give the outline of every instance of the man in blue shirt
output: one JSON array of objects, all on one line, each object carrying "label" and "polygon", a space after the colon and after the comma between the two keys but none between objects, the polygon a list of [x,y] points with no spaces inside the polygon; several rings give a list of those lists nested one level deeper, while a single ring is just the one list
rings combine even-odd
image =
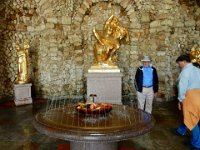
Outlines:
[{"label": "man in blue shirt", "polygon": [[139,67],[138,68],[136,72],[135,79],[135,86],[137,91],[138,103],[138,108],[147,112],[151,114],[152,112],[152,105],[154,97],[158,96],[157,95],[158,89],[158,78],[156,68],[154,67],[150,64],[151,60],[150,60],[149,56],[143,56],[145,57],[141,60],[143,64],[143,65]]},{"label": "man in blue shirt", "polygon": [[[190,62],[190,57],[187,55],[182,55],[177,58],[176,62],[181,70],[181,72],[179,76],[178,89],[178,107],[180,111],[182,108],[182,102],[185,100],[186,96],[186,92],[191,90],[194,89],[200,89],[200,69],[196,67],[191,63]],[[200,149],[200,130],[198,124],[191,130],[192,132],[192,138],[190,144],[196,149]],[[183,122],[177,129],[177,133],[181,135],[185,135],[187,128],[185,124]],[[191,103],[193,102],[191,101],[190,101]]]}]

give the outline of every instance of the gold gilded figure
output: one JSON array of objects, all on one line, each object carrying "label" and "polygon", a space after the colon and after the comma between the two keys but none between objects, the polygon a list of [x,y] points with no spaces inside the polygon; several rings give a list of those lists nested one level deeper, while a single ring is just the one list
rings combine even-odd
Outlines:
[{"label": "gold gilded figure", "polygon": [[93,29],[94,34],[96,38],[98,41],[95,43],[94,48],[94,65],[102,65],[115,66],[116,64],[116,50],[119,49],[120,45],[120,41],[125,37],[126,37],[126,41],[129,41],[129,34],[127,28],[122,27],[119,23],[119,22],[118,18],[112,15],[106,22],[104,26],[103,33],[100,32],[95,29]]},{"label": "gold gilded figure", "polygon": [[194,63],[196,63],[200,65],[200,48],[198,47],[193,47],[191,50],[190,55],[191,61]]},{"label": "gold gilded figure", "polygon": [[16,83],[22,84],[27,83],[29,82],[28,69],[28,52],[29,46],[28,44],[24,44],[23,47],[20,47],[19,43],[18,45],[17,43],[16,47],[18,59],[18,73]]}]

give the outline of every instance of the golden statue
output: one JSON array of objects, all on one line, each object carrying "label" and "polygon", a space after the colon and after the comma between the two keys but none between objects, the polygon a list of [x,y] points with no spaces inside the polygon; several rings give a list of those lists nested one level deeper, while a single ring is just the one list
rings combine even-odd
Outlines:
[{"label": "golden statue", "polygon": [[18,43],[16,46],[16,47],[18,59],[18,73],[16,83],[22,84],[27,83],[29,82],[28,67],[28,52],[29,46],[28,44],[24,44],[22,48]]},{"label": "golden statue", "polygon": [[112,15],[106,22],[102,33],[94,28],[93,31],[97,41],[94,46],[94,65],[97,66],[116,66],[116,50],[119,49],[120,45],[120,41],[125,37],[126,37],[126,41],[129,41],[129,35],[128,30],[120,25],[119,22],[118,18]]},{"label": "golden statue", "polygon": [[193,47],[191,50],[190,55],[191,61],[194,63],[196,63],[200,65],[200,48],[198,47]]}]

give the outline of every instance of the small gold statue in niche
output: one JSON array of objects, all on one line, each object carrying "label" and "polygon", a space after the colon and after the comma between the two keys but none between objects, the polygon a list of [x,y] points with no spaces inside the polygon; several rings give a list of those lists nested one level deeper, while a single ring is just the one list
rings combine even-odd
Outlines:
[{"label": "small gold statue in niche", "polygon": [[196,63],[200,65],[200,48],[198,47],[193,47],[191,50],[190,55],[191,61],[194,63]]},{"label": "small gold statue in niche", "polygon": [[25,43],[24,42],[23,46],[22,46],[18,44],[16,44],[16,47],[18,59],[18,74],[17,76],[16,83],[22,84],[30,82],[29,81],[28,66],[28,53],[29,45]]},{"label": "small gold statue in niche", "polygon": [[93,31],[95,36],[98,41],[95,43],[94,48],[94,65],[97,66],[116,66],[116,52],[118,48],[119,50],[120,45],[120,41],[124,38],[126,38],[126,41],[129,41],[129,34],[127,28],[121,26],[119,22],[118,18],[112,15],[106,22],[104,26],[103,33],[102,33],[98,31],[94,28]]}]

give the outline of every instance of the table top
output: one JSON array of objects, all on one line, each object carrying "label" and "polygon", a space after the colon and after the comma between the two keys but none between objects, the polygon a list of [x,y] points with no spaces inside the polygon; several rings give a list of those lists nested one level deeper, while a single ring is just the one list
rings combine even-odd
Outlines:
[{"label": "table top", "polygon": [[64,140],[74,141],[93,142],[97,142],[104,141],[111,142],[124,140],[130,138],[144,134],[148,132],[153,128],[155,121],[151,114],[145,112],[136,108],[129,106],[113,104],[111,112],[105,115],[99,114],[92,114],[86,115],[81,114],[75,109],[75,105],[71,104],[63,107],[55,108],[50,109],[43,113],[39,113],[35,116],[34,123],[35,128],[40,132],[45,134],[51,137],[58,138]]}]

